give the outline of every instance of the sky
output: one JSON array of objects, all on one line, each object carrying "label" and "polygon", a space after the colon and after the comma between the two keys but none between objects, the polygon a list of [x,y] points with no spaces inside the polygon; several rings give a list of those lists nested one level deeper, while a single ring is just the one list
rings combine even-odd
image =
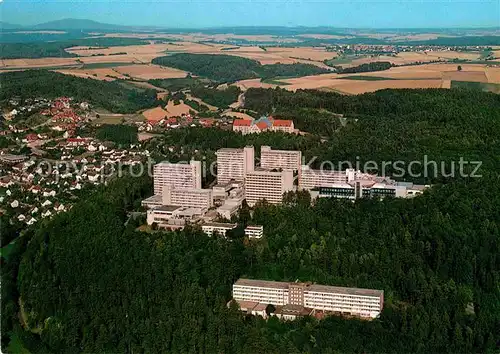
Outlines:
[{"label": "sky", "polygon": [[193,28],[239,26],[323,26],[357,28],[438,28],[461,27],[500,27],[500,0],[345,0],[314,0],[310,1],[298,0],[203,0],[75,0],[0,0],[0,21],[24,25],[29,25],[67,18],[91,19],[97,21],[111,24]]}]

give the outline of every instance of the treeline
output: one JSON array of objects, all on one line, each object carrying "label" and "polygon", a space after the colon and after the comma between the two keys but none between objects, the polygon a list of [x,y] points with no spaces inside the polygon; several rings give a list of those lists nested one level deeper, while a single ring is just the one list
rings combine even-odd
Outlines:
[{"label": "treeline", "polygon": [[53,98],[63,96],[67,96],[72,97],[79,101],[90,101],[94,106],[101,107],[116,113],[132,113],[142,109],[157,106],[156,91],[151,89],[145,89],[137,90],[125,87],[116,82],[110,82],[81,78],[44,70],[26,70],[28,71],[10,72],[0,74],[0,80],[2,83],[2,89],[0,92],[0,100],[9,99],[13,97],[30,98],[38,97]]},{"label": "treeline", "polygon": [[123,145],[127,145],[132,144],[138,142],[138,130],[136,126],[124,125],[119,125],[115,124],[111,125],[105,124],[97,129],[96,134],[96,138],[103,141],[110,141],[119,144]]},{"label": "treeline", "polygon": [[158,79],[152,79],[147,81],[155,86],[169,90],[170,92],[174,92],[206,84],[197,78],[193,78],[189,76],[185,78],[180,78]]},{"label": "treeline", "polygon": [[240,88],[235,86],[229,86],[224,89],[220,89],[201,86],[191,88],[192,95],[211,105],[215,106],[219,108],[227,108],[231,104],[237,101],[239,96],[241,92]]},{"label": "treeline", "polygon": [[347,67],[335,66],[336,72],[340,74],[353,73],[360,73],[367,72],[380,71],[387,70],[394,66],[391,62],[383,61],[378,61],[374,62],[366,63],[356,66],[352,67]]},{"label": "treeline", "polygon": [[104,47],[147,44],[147,41],[135,38],[97,37],[99,38],[81,38],[64,41],[46,42],[20,43],[0,43],[0,59],[6,59],[29,58],[58,57],[76,57],[77,55],[65,51],[65,49],[75,46]]},{"label": "treeline", "polygon": [[[431,89],[425,90],[385,90],[354,96],[341,95],[336,93],[307,90],[299,90],[294,93],[281,89],[248,89],[245,94],[245,108],[264,114],[274,112],[273,115],[291,118],[300,123],[301,129],[312,132],[323,131],[323,136],[327,135],[328,141],[322,150],[311,149],[306,155],[318,156],[318,160],[331,161],[363,161],[373,160],[377,162],[401,160],[408,164],[412,161],[422,161],[426,155],[428,160],[445,164],[444,172],[448,173],[453,161],[455,170],[461,157],[466,161],[482,161],[481,170],[500,166],[499,143],[496,132],[500,130],[500,96],[494,94],[472,91]],[[345,126],[339,127],[339,118],[332,115],[329,124],[326,112],[344,114]],[[429,175],[442,168],[429,166]],[[420,167],[414,165],[416,174],[423,172]],[[314,110],[318,113],[319,119],[315,121]],[[420,182],[429,182],[432,180],[420,180]]]},{"label": "treeline", "polygon": [[223,82],[232,82],[245,79],[258,78],[267,79],[282,76],[300,76],[315,75],[329,72],[328,70],[309,64],[280,64],[262,65],[257,61],[240,57],[228,55],[202,54],[196,54],[180,53],[173,55],[155,58],[152,62],[154,64],[171,67],[187,71],[196,75],[204,77],[220,83]]},{"label": "treeline", "polygon": [[[251,353],[416,352],[494,352],[499,350],[500,304],[500,230],[496,222],[499,218],[500,188],[495,177],[466,183],[454,182],[434,189],[413,200],[387,199],[383,201],[361,200],[355,203],[337,200],[323,200],[311,207],[306,196],[287,196],[284,206],[257,205],[252,217],[246,208],[237,216],[242,225],[253,223],[264,225],[265,239],[254,243],[245,241],[240,231],[233,232],[231,243],[219,237],[209,238],[198,229],[189,227],[181,232],[140,233],[132,218],[127,224],[127,211],[151,189],[148,177],[141,179],[122,179],[75,205],[71,211],[57,216],[36,228],[21,261],[17,287],[29,328],[41,334],[28,337],[38,352],[60,351],[153,353],[165,351],[175,353],[198,352]],[[370,322],[332,317],[320,321],[308,318],[289,323],[242,316],[234,306],[228,309],[225,303],[231,298],[231,284],[241,276],[261,279],[310,281],[326,284],[384,289],[385,295],[384,309],[380,318]],[[16,298],[9,299],[9,304],[18,310]],[[16,324],[19,318],[10,310],[11,321]]]}]

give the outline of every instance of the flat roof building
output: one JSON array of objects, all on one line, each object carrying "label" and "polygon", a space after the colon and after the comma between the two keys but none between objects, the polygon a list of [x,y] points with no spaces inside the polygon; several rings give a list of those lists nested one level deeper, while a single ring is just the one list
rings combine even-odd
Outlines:
[{"label": "flat roof building", "polygon": [[272,204],[280,204],[282,201],[284,192],[294,191],[294,179],[292,170],[275,171],[261,170],[256,170],[246,174],[245,183],[245,198],[249,206],[253,206],[260,200],[265,200]]},{"label": "flat roof building", "polygon": [[253,146],[248,146],[242,149],[230,148],[224,148],[217,150],[216,154],[217,156],[217,180],[218,184],[228,184],[231,180],[238,181],[244,181],[246,173],[254,171],[254,166],[255,152]]},{"label": "flat roof building", "polygon": [[154,185],[154,194],[161,195],[165,186],[170,185],[177,188],[189,188],[200,189],[202,185],[201,178],[202,174],[201,169],[201,162],[197,161],[191,160],[189,164],[185,163],[172,163],[164,162],[156,164],[153,171]]},{"label": "flat roof building", "polygon": [[212,194],[212,189],[179,188],[175,188],[168,185],[163,188],[162,199],[162,205],[174,205],[205,209],[207,210],[212,207],[213,203]]},{"label": "flat roof building", "polygon": [[294,171],[300,171],[301,166],[302,162],[302,155],[301,151],[283,150],[274,150],[267,146],[261,146],[260,166],[265,169],[286,169]]},{"label": "flat roof building", "polygon": [[227,223],[217,223],[211,222],[213,223],[207,223],[202,225],[202,228],[203,232],[210,236],[211,236],[215,233],[216,233],[222,236],[226,236],[227,231],[235,229],[237,226],[237,224]]},{"label": "flat roof building", "polygon": [[259,239],[263,237],[263,226],[261,225],[258,225],[254,226],[247,226],[245,229],[245,236],[249,237],[250,238]]},{"label": "flat roof building", "polygon": [[308,309],[320,311],[350,315],[366,318],[375,318],[379,315],[383,308],[384,294],[382,290],[330,286],[307,283],[287,282],[280,282],[246,279],[240,279],[233,284],[233,299],[237,301],[255,302],[277,306],[292,306],[293,310],[301,314],[301,309]]}]

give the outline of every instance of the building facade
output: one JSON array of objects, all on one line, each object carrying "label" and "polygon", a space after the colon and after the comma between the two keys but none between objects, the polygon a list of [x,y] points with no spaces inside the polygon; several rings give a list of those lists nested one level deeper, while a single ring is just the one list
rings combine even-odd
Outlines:
[{"label": "building facade", "polygon": [[269,281],[246,279],[239,279],[233,286],[233,299],[238,302],[253,302],[263,304],[271,304],[275,306],[285,306],[290,305],[298,310],[302,308],[325,312],[356,316],[366,318],[374,318],[378,317],[383,308],[384,294],[383,290],[378,290],[329,286],[306,283],[294,283]]},{"label": "building facade", "polygon": [[237,226],[237,224],[225,223],[207,223],[202,225],[202,231],[208,235],[211,236],[215,233],[222,236],[226,236],[227,231],[235,229]]},{"label": "building facade", "polygon": [[217,180],[218,184],[228,184],[231,180],[238,181],[244,181],[246,173],[254,171],[254,166],[255,152],[253,146],[248,146],[242,149],[230,148],[224,148],[220,149],[216,152],[217,160]]},{"label": "building facade", "polygon": [[188,207],[205,209],[207,210],[213,206],[212,189],[179,188],[175,188],[168,185],[163,188],[162,199],[162,204],[167,205],[184,206]]},{"label": "building facade", "polygon": [[255,226],[247,226],[245,229],[245,236],[247,236],[249,238],[259,239],[263,237],[263,227],[262,225],[259,225]]},{"label": "building facade", "polygon": [[279,172],[264,170],[256,170],[246,174],[245,183],[245,198],[249,206],[253,206],[260,200],[265,200],[272,204],[281,204],[283,197],[283,193],[294,190],[294,183],[293,171],[289,170],[277,171]]},{"label": "building facade", "polygon": [[301,173],[299,175],[299,188],[305,190],[311,190],[315,188],[332,186],[336,184],[342,184],[347,183],[356,179],[358,172],[353,169],[348,169],[343,171],[327,170],[318,170],[312,169],[306,165],[302,165],[300,168]]},{"label": "building facade", "polygon": [[267,146],[261,146],[260,166],[265,169],[288,169],[294,171],[301,171],[302,155],[301,151],[283,150],[274,150]]},{"label": "building facade", "polygon": [[168,185],[178,188],[189,188],[200,189],[202,185],[201,178],[202,174],[201,167],[201,162],[192,160],[189,164],[181,163],[168,163],[164,162],[156,164],[153,171],[154,185],[154,194],[161,195],[164,187]]}]

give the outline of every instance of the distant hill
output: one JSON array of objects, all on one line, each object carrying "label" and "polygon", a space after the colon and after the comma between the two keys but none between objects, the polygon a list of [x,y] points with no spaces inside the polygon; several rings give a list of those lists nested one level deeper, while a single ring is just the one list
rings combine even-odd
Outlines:
[{"label": "distant hill", "polygon": [[30,27],[31,29],[44,30],[80,30],[84,31],[101,30],[121,30],[129,28],[129,27],[121,25],[117,25],[102,23],[96,21],[83,19],[73,19],[65,19],[47,22],[36,25]]},{"label": "distant hill", "polygon": [[0,29],[3,30],[9,30],[20,29],[24,28],[23,26],[15,24],[4,22],[0,21]]}]

